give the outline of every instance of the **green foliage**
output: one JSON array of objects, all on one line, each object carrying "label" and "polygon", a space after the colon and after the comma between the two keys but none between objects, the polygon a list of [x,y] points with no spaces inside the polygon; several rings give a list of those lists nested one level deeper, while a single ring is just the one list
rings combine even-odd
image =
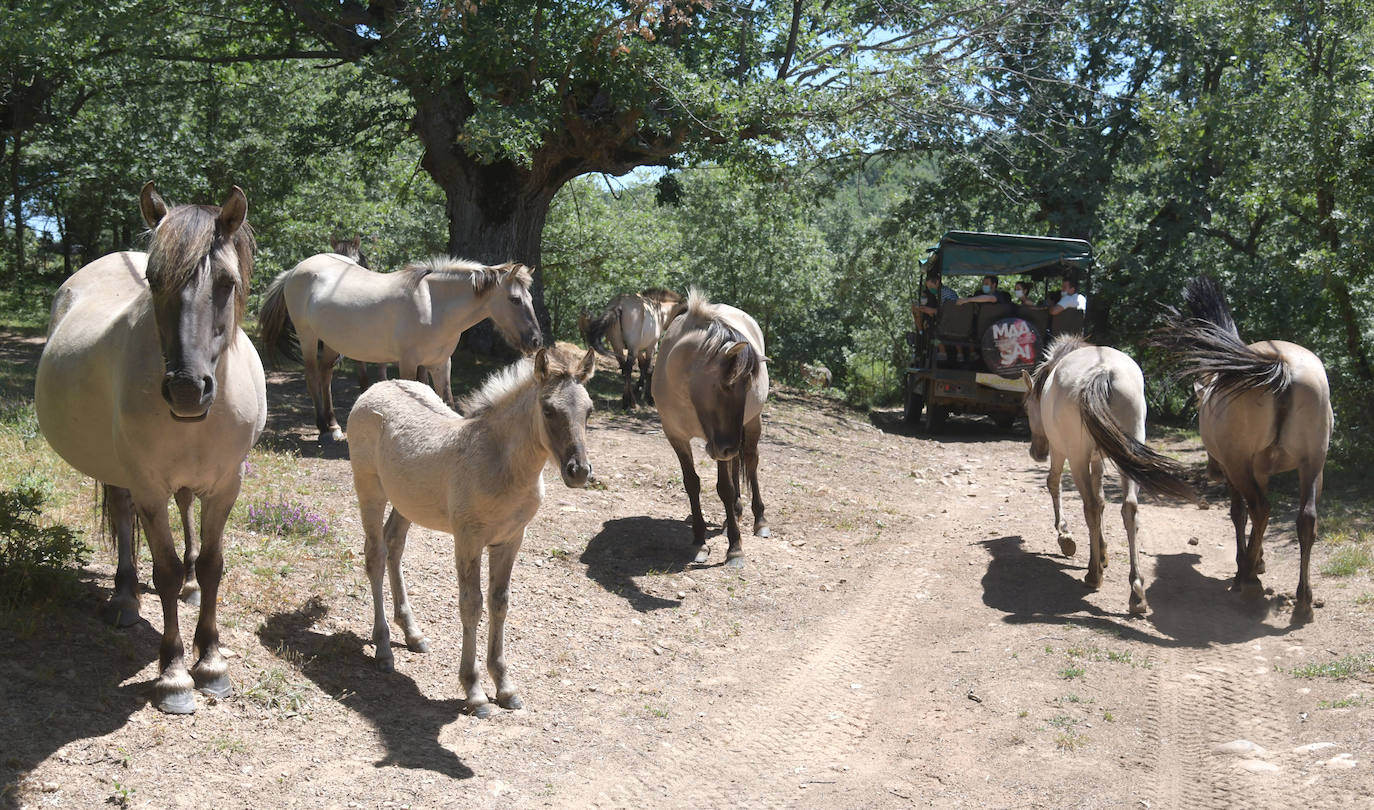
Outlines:
[{"label": "green foliage", "polygon": [[64,597],[77,582],[77,570],[89,560],[89,550],[76,532],[63,525],[45,524],[42,517],[43,507],[48,498],[48,487],[36,479],[20,480],[14,488],[0,491],[0,608],[10,610],[30,603]]},{"label": "green foliage", "polygon": [[1304,679],[1323,678],[1342,680],[1362,675],[1374,673],[1374,652],[1348,655],[1328,662],[1303,665],[1289,670],[1293,676]]}]

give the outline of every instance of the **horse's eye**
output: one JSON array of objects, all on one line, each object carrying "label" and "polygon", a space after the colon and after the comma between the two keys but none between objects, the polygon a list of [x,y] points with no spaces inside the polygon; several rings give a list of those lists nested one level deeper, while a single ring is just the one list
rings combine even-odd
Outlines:
[{"label": "horse's eye", "polygon": [[554,417],[556,413],[556,409],[551,406],[545,406],[543,409],[544,416],[550,418]]},{"label": "horse's eye", "polygon": [[511,303],[516,304],[521,304],[521,297],[518,295],[511,295],[509,299]]}]

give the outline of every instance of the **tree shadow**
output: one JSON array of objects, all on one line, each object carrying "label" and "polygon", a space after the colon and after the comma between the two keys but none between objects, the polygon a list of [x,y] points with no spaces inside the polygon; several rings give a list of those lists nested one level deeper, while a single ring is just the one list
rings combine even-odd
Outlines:
[{"label": "tree shadow", "polygon": [[[130,717],[147,706],[152,696],[153,679],[124,684],[158,658],[161,634],[145,620],[119,630],[98,619],[99,610],[109,596],[109,590],[85,575],[68,602],[29,607],[5,615],[0,622],[0,649],[5,650],[0,666],[0,716],[4,717],[3,754],[0,758],[0,807],[14,801],[13,785],[70,742],[101,737],[125,727]],[[142,611],[158,610],[158,599],[144,597]]]},{"label": "tree shadow", "polygon": [[365,719],[379,732],[387,751],[385,758],[375,763],[376,768],[391,766],[432,771],[456,779],[469,779],[475,774],[458,756],[438,742],[442,729],[466,711],[466,702],[461,699],[434,700],[424,696],[411,678],[399,672],[379,673],[374,658],[366,654],[364,640],[350,631],[328,635],[312,628],[328,613],[328,606],[318,597],[312,597],[295,610],[271,615],[257,633],[265,648],[304,661],[302,672],[327,694]]},{"label": "tree shadow", "polygon": [[1104,588],[1118,591],[1122,612],[1105,611],[1089,601],[1080,566],[1061,556],[1026,551],[1021,536],[1005,536],[980,542],[992,556],[982,580],[984,604],[1005,614],[1002,620],[1008,623],[1076,624],[1112,633],[1122,638],[1165,647],[1206,647],[1212,644],[1233,644],[1288,632],[1288,628],[1277,628],[1263,622],[1273,608],[1270,599],[1248,600],[1229,592],[1227,582],[1206,576],[1199,571],[1200,555],[1187,553],[1157,556],[1154,575],[1147,578],[1146,597],[1152,611],[1143,619],[1130,616],[1125,610],[1129,593],[1126,578],[1129,563],[1119,554],[1107,572]]},{"label": "tree shadow", "polygon": [[[607,591],[622,596],[639,612],[680,607],[681,600],[660,598],[644,592],[635,581],[635,577],[653,573],[678,573],[691,568],[714,566],[693,564],[693,541],[690,524],[683,521],[642,516],[606,520],[602,530],[589,543],[579,559],[587,566],[586,574]],[[717,530],[708,534],[708,539],[721,533]]]}]

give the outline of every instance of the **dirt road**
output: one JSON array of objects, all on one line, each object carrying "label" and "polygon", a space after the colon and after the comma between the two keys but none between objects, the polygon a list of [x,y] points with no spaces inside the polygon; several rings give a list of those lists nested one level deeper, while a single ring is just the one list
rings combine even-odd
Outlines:
[{"label": "dirt road", "polygon": [[[594,414],[591,452],[603,489],[570,491],[547,469],[548,496],[516,565],[506,653],[528,708],[480,721],[461,713],[457,593],[448,538],[415,528],[406,555],[413,607],[433,646],[424,656],[396,647],[396,673],[382,676],[373,669],[369,605],[347,464],[337,447],[322,453],[295,424],[307,421],[304,394],[277,376],[272,430],[242,502],[284,493],[323,512],[334,527],[336,546],[288,553],[232,521],[221,621],[239,694],[221,703],[202,698],[193,718],[166,717],[147,706],[161,624],[152,593],[144,598],[145,624],[117,633],[92,618],[109,585],[110,565],[97,565],[88,600],[42,625],[5,629],[0,672],[2,804],[21,806],[280,807],[1175,807],[1368,806],[1374,798],[1374,727],[1369,711],[1370,679],[1296,678],[1292,669],[1370,652],[1370,574],[1314,579],[1323,606],[1310,626],[1291,627],[1279,595],[1255,605],[1228,591],[1234,553],[1227,511],[1143,500],[1141,522],[1150,615],[1129,620],[1124,534],[1115,505],[1105,512],[1111,559],[1101,592],[1082,586],[1084,559],[1058,556],[1041,466],[1028,459],[1024,436],[998,437],[989,422],[956,420],[942,438],[909,434],[892,413],[870,416],[790,391],[776,396],[766,418],[761,476],[773,538],[745,538],[747,566],[729,571],[717,536],[707,565],[692,565],[680,472],[651,412]],[[1290,593],[1297,580],[1291,502],[1281,501],[1271,530],[1265,584]],[[720,520],[710,464],[700,464],[708,520]],[[1085,550],[1080,503],[1066,481],[1066,513]],[[1198,464],[1198,449],[1176,440],[1168,449]]]}]

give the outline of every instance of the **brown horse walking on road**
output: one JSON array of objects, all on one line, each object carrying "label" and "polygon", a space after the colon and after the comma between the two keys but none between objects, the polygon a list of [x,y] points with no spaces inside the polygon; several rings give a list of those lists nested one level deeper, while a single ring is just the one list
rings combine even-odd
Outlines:
[{"label": "brown horse walking on road", "polygon": [[[1153,342],[1174,353],[1182,374],[1193,379],[1199,402],[1199,431],[1209,456],[1209,470],[1219,470],[1230,490],[1232,520],[1235,528],[1237,572],[1233,589],[1252,594],[1264,593],[1258,576],[1264,572],[1263,541],[1271,510],[1267,494],[1271,475],[1297,469],[1300,501],[1297,522],[1300,556],[1300,574],[1292,620],[1299,624],[1313,618],[1309,565],[1316,532],[1317,508],[1333,423],[1328,380],[1321,360],[1306,348],[1286,341],[1268,340],[1247,344],[1241,340],[1219,284],[1208,277],[1190,279],[1183,292],[1188,316],[1170,308]],[[1246,538],[1247,516],[1252,529]]]},{"label": "brown horse walking on road", "polygon": [[[216,613],[223,563],[221,543],[224,526],[240,491],[243,461],[265,425],[266,403],[263,367],[251,342],[239,327],[252,270],[253,237],[245,221],[248,201],[236,186],[222,207],[187,205],[169,209],[149,181],[141,191],[140,209],[152,232],[150,251],[112,253],[78,270],[59,289],[54,300],[48,338],[36,372],[35,407],[42,432],[54,450],[76,469],[97,479],[119,552],[114,594],[104,614],[113,624],[126,625],[138,620],[139,590],[132,543],[139,524],[144,528],[153,560],[153,578],[163,609],[163,632],[154,705],[170,714],[195,712],[193,688],[223,698],[233,690],[220,649]],[[203,593],[193,643],[200,656],[188,674],[178,620],[177,595],[193,600],[197,580]],[[167,513],[168,499],[175,497],[187,536],[187,563],[177,557]],[[196,556],[190,534],[190,506],[193,496],[200,498],[200,554]]]},{"label": "brown horse walking on road", "polygon": [[743,567],[743,554],[738,518],[743,512],[740,486],[741,464],[751,491],[755,536],[769,537],[757,472],[762,410],[768,394],[769,381],[762,333],[752,316],[732,306],[711,303],[702,293],[692,290],[685,304],[679,305],[659,346],[659,372],[652,377],[653,392],[664,432],[681,465],[683,480],[691,507],[696,563],[705,562],[709,553],[704,541],[706,528],[700,502],[700,479],[695,470],[690,442],[694,438],[704,439],[708,456],[718,462],[717,492],[726,510],[727,566]]}]

